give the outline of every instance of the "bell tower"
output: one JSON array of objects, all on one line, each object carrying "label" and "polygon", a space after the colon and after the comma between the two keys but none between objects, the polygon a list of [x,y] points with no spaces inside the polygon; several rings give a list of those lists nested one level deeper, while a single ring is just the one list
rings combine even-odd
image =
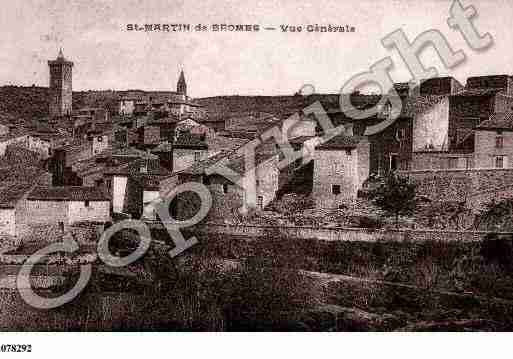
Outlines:
[{"label": "bell tower", "polygon": [[56,60],[52,60],[48,61],[50,80],[49,82],[50,94],[49,113],[51,118],[64,116],[66,115],[70,115],[72,110],[72,72],[73,62],[66,60],[64,57],[61,49]]},{"label": "bell tower", "polygon": [[182,95],[187,96],[187,87],[183,70],[183,68],[180,73],[179,78],[177,84],[177,93],[181,94]]}]

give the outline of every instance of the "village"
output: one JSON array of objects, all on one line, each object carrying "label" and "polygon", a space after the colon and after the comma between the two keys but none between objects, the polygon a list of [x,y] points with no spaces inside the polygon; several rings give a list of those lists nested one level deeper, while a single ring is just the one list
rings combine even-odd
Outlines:
[{"label": "village", "polygon": [[[158,220],[150,204],[183,182],[199,182],[208,186],[213,198],[213,205],[203,222],[217,224],[241,223],[240,209],[245,208],[264,217],[268,209],[278,207],[283,198],[308,199],[312,213],[354,207],[355,203],[364,201],[366,191],[388,174],[396,173],[416,181],[416,195],[432,203],[458,203],[474,214],[491,201],[509,198],[513,179],[510,165],[513,149],[513,77],[506,75],[469,77],[464,86],[452,77],[431,78],[419,85],[400,83],[395,85],[394,96],[399,96],[403,106],[395,122],[379,133],[366,136],[365,129],[386,119],[391,113],[386,103],[375,116],[355,121],[337,107],[325,108],[334,126],[344,126],[345,132],[325,141],[322,127],[315,115],[298,112],[296,118],[257,111],[222,119],[210,119],[207,109],[189,96],[184,71],[180,72],[175,92],[126,91],[122,93],[115,114],[102,107],[72,108],[72,63],[60,52],[56,60],[48,61],[50,76],[49,116],[26,124],[1,124],[0,154],[3,158],[2,201],[0,233],[5,236],[20,239],[29,234],[34,226],[59,225],[62,229],[79,222],[107,223],[122,218]],[[249,196],[241,186],[218,174],[204,171],[210,166],[227,158],[230,167],[242,175],[247,168],[238,150],[274,126],[281,129],[294,150],[304,154],[294,162],[277,166],[285,158],[278,139],[266,139],[255,149],[256,196]],[[379,95],[348,94],[357,108],[369,108],[378,105]],[[188,213],[178,213],[183,206],[177,197],[172,212],[179,218],[187,218]]]},{"label": "village", "polygon": [[[121,221],[135,219],[150,225],[157,244],[172,248],[172,241],[160,231],[165,225],[154,207],[181,185],[196,182],[208,188],[213,203],[202,219],[186,230],[196,235],[217,253],[200,263],[222,262],[224,266],[255,257],[254,249],[247,252],[246,238],[265,238],[291,247],[270,251],[287,263],[297,261],[301,270],[306,270],[318,280],[345,281],[337,275],[366,276],[383,285],[398,282],[453,291],[455,297],[481,294],[473,279],[461,279],[461,263],[477,270],[472,259],[490,236],[511,231],[510,211],[497,213],[513,196],[513,75],[469,76],[464,85],[452,77],[429,78],[421,83],[396,83],[391,91],[383,96],[358,93],[344,94],[358,110],[379,107],[377,113],[364,119],[353,119],[340,108],[337,95],[297,94],[258,109],[249,101],[213,114],[212,108],[223,106],[191,98],[184,71],[179,71],[175,91],[119,90],[109,107],[101,99],[96,106],[73,107],[72,75],[75,64],[60,51],[55,59],[48,61],[49,79],[48,114],[39,118],[1,120],[0,153],[3,171],[0,180],[0,235],[2,239],[1,265],[23,264],[11,259],[12,254],[29,256],[46,245],[72,239],[79,242],[81,255],[70,261],[58,256],[46,263],[45,281],[38,283],[40,290],[62,286],[63,268],[82,263],[98,263],[94,249],[104,230]],[[120,270],[98,265],[98,272],[110,278],[108,291],[131,282],[154,286],[161,269],[147,270],[154,265],[155,250],[141,262]],[[186,220],[194,216],[201,204],[192,195],[175,195],[167,209],[174,220]],[[381,317],[367,318],[362,329],[389,330],[416,321],[398,314],[396,327]],[[254,187],[249,188],[211,169],[219,163],[243,177],[248,169],[254,169]],[[333,125],[346,129],[337,135],[326,132],[317,115],[304,110],[317,100]],[[391,118],[390,101],[394,96],[403,106],[395,121],[381,131],[368,135],[366,129]],[[494,246],[487,258],[509,268],[511,263],[496,253],[513,252],[512,248]],[[465,245],[463,260],[452,252],[431,252],[438,246],[450,246]],[[15,288],[15,272],[6,269],[0,284],[3,289]],[[240,150],[255,142],[253,168]],[[285,143],[301,156],[286,162]],[[134,244],[132,239],[118,245],[118,255]],[[382,245],[382,241],[406,246],[407,252],[396,252],[395,245]],[[354,319],[346,329],[358,322],[353,311],[337,309]],[[202,249],[193,248],[183,258],[194,258]],[[435,283],[430,273],[433,269],[444,284]],[[284,135],[280,137],[268,135],[276,127]],[[49,262],[59,275],[48,275]],[[427,251],[417,264],[413,258]],[[407,278],[401,277],[403,268],[408,272]]]}]

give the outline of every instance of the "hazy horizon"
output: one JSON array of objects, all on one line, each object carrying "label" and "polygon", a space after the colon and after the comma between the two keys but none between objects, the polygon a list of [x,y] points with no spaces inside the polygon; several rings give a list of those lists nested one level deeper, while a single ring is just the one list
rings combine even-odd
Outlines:
[{"label": "hazy horizon", "polygon": [[[446,23],[452,0],[433,0],[414,2],[405,0],[351,1],[328,0],[297,3],[291,0],[252,2],[248,0],[237,2],[208,0],[202,3],[181,1],[170,3],[164,0],[146,1],[29,0],[5,5],[0,20],[4,40],[0,45],[0,85],[48,87],[48,60],[55,59],[61,47],[66,58],[74,62],[73,91],[139,89],[147,91],[174,91],[180,68],[184,69],[190,97],[203,97],[243,95],[291,95],[305,84],[313,84],[317,93],[336,94],[347,79],[387,56],[393,59],[395,67],[390,73],[395,82],[409,81],[410,76],[397,51],[384,49],[380,39],[398,28],[402,28],[410,41],[427,29],[437,29],[445,35],[454,50],[463,50],[467,56],[466,62],[449,72],[443,69],[442,64],[431,48],[424,50],[421,57],[426,66],[437,66],[441,76],[453,76],[464,84],[467,77],[491,74],[513,74],[513,61],[509,57],[513,34],[510,24],[513,2],[505,0],[461,0],[463,6],[474,5],[479,15],[472,20],[480,33],[491,32],[495,43],[486,51],[474,52],[469,48],[460,33],[450,28]],[[126,32],[126,24],[143,23],[235,24],[254,24],[277,27],[281,24],[299,25],[314,24],[348,25],[356,28],[355,33],[283,33],[279,30],[241,33],[207,32]]]}]

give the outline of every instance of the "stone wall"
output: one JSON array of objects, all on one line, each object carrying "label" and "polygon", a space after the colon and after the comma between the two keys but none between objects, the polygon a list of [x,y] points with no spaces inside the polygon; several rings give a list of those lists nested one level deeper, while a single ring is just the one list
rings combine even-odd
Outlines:
[{"label": "stone wall", "polygon": [[315,239],[327,241],[351,241],[360,242],[395,241],[399,242],[408,241],[414,242],[431,241],[450,241],[465,242],[478,241],[484,238],[489,232],[469,231],[448,231],[426,230],[375,230],[360,228],[353,228],[333,227],[327,228],[303,226],[282,226],[278,227],[272,226],[240,225],[241,224],[233,225],[208,223],[194,229],[208,233],[223,233],[232,235],[253,236],[259,236],[271,233],[278,233],[284,236],[300,239]]},{"label": "stone wall", "polygon": [[402,172],[417,182],[417,193],[433,200],[447,202],[445,201],[456,202],[465,201],[469,207],[476,209],[481,208],[483,203],[490,201],[492,199],[499,200],[510,197],[513,192],[513,169],[467,169],[463,170],[433,170]]},{"label": "stone wall", "polygon": [[412,160],[410,169],[414,171],[421,170],[430,170],[453,169],[459,169],[474,168],[474,158],[473,154],[460,154],[434,151],[432,152],[416,152],[412,154]]}]

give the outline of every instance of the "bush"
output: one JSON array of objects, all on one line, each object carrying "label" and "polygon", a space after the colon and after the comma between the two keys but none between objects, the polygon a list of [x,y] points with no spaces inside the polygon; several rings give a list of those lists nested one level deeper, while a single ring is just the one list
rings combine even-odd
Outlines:
[{"label": "bush", "polygon": [[[259,243],[255,247],[253,255],[243,260],[241,266],[225,278],[225,282],[223,286],[223,311],[228,322],[234,324],[245,325],[262,321],[268,321],[275,322],[280,320],[284,313],[290,313],[314,307],[322,302],[324,298],[324,291],[320,284],[314,279],[309,277],[300,271],[304,263],[304,251],[298,246],[291,246],[288,255],[276,255],[287,253],[278,247],[285,245],[280,237],[269,234],[264,238],[259,239]],[[249,329],[232,327],[231,329]]]},{"label": "bush", "polygon": [[500,268],[504,270],[511,271],[513,264],[513,247],[512,238],[509,236],[500,236],[496,234],[488,234],[482,242],[481,245],[481,255],[487,264],[497,264]]}]

